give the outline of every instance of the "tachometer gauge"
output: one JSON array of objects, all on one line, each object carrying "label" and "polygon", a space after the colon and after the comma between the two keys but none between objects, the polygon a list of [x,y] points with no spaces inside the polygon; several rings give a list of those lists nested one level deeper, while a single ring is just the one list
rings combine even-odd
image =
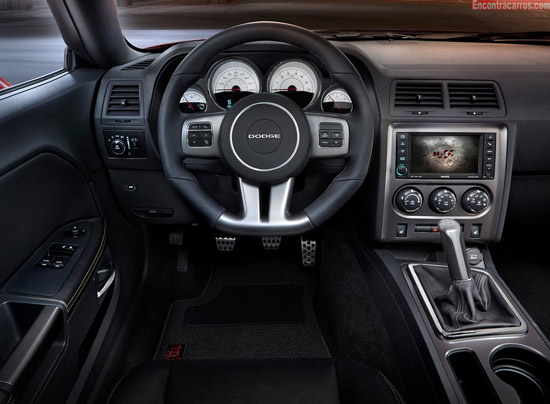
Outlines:
[{"label": "tachometer gauge", "polygon": [[192,87],[185,92],[182,97],[180,101],[180,110],[185,113],[191,113],[202,112],[206,111],[207,103],[206,98],[202,92]]},{"label": "tachometer gauge", "polygon": [[318,76],[312,67],[305,63],[297,60],[292,60],[284,62],[276,67],[269,76],[268,85],[268,91],[284,95],[293,100],[302,108],[308,107],[318,94],[319,82]]},{"label": "tachometer gauge", "polygon": [[209,86],[212,96],[220,106],[226,109],[230,109],[235,103],[246,96],[260,91],[260,83],[258,74],[253,66],[239,59],[227,59],[217,65],[210,74],[209,82]]},{"label": "tachometer gauge", "polygon": [[352,108],[352,102],[350,97],[344,89],[340,88],[336,88],[331,90],[323,97],[322,104],[322,108],[324,112],[328,112],[344,114],[351,112]]}]

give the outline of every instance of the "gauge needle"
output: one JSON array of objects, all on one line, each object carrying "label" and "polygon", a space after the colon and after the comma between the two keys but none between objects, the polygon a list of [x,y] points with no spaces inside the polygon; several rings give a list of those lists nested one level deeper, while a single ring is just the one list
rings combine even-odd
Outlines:
[{"label": "gauge needle", "polygon": [[329,97],[333,102],[336,108],[338,109],[342,109],[340,105],[334,100],[332,96],[329,95]]},{"label": "gauge needle", "polygon": [[279,89],[272,89],[272,91],[297,91],[297,89],[295,88],[283,88]]},{"label": "gauge needle", "polygon": [[191,110],[194,111],[194,107],[192,105],[187,99],[185,96],[184,98],[188,105]]}]

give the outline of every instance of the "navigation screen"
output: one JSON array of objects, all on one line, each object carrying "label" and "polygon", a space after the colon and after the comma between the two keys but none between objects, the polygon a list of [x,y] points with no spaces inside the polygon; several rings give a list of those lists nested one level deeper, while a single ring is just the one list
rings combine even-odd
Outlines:
[{"label": "navigation screen", "polygon": [[458,174],[478,174],[479,160],[480,142],[481,136],[477,135],[462,135],[412,134],[410,142],[410,170],[411,174],[439,174],[443,175]]}]

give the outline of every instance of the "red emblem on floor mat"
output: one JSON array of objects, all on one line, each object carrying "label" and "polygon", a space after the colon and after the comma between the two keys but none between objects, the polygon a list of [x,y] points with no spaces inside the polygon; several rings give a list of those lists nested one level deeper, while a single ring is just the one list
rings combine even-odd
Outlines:
[{"label": "red emblem on floor mat", "polygon": [[177,344],[179,345],[168,345],[163,359],[166,360],[180,360],[183,358],[183,354],[185,349],[185,345],[181,344]]}]

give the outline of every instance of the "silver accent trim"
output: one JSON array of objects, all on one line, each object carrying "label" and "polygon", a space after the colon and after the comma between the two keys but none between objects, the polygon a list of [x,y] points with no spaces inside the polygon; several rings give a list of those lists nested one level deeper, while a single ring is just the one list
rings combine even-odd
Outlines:
[{"label": "silver accent trim", "polygon": [[[221,156],[219,145],[219,138],[220,128],[226,113],[205,113],[185,120],[182,126],[182,146],[183,154],[188,157],[201,157],[220,158]],[[198,147],[190,147],[187,142],[187,139],[190,125],[197,123],[210,123],[212,126],[213,139],[212,137],[212,146]]]},{"label": "silver accent trim", "polygon": [[[307,113],[305,114],[309,124],[311,137],[311,143],[310,158],[321,158],[342,157],[347,155],[349,151],[349,126],[346,119],[334,117],[330,115],[324,114]],[[320,123],[334,123],[341,124],[343,129],[343,142],[342,147],[338,147],[331,148],[329,147],[323,148],[319,146],[319,137]]]},{"label": "silver accent trim", "polygon": [[216,228],[233,233],[245,235],[278,236],[291,235],[306,232],[314,228],[307,216],[303,212],[296,214],[290,214],[289,209],[294,182],[294,178],[290,178],[286,182],[271,186],[270,198],[267,218],[262,216],[260,208],[261,204],[260,197],[260,190],[258,186],[250,184],[239,178],[238,181],[241,199],[241,212],[237,214],[225,211],[218,220]]},{"label": "silver accent trim", "polygon": [[97,293],[97,295],[98,299],[102,297],[109,289],[113,283],[116,277],[116,272],[114,269],[112,273],[106,282],[103,286]]},{"label": "silver accent trim", "polygon": [[[230,130],[230,143],[231,149],[233,153],[240,163],[252,170],[260,172],[269,172],[277,170],[283,167],[289,163],[293,159],[297,152],[299,147],[300,141],[300,133],[298,125],[296,121],[290,112],[283,107],[277,104],[269,102],[258,102],[247,107],[242,110],[235,118],[232,123]],[[262,169],[254,167],[250,165],[243,161],[236,151],[233,142],[233,134],[234,128],[236,123],[243,113],[247,111],[251,108],[260,105],[268,105],[276,107],[280,109],[286,113],[291,119],[294,124],[296,131],[296,139],[297,137],[296,145],[293,152],[289,158],[285,162],[278,166],[273,168],[267,169]]]},{"label": "silver accent trim", "polygon": [[427,311],[432,322],[440,335],[447,339],[470,338],[489,335],[508,335],[512,334],[519,335],[524,335],[527,331],[527,326],[525,321],[493,276],[488,272],[478,268],[471,268],[471,271],[481,273],[489,277],[490,280],[495,286],[504,299],[506,303],[520,322],[520,326],[510,327],[502,327],[450,332],[444,330],[418,277],[415,270],[415,266],[435,267],[448,269],[446,265],[434,264],[412,263],[407,266],[410,275],[413,281],[417,291],[420,295],[422,303]]}]

